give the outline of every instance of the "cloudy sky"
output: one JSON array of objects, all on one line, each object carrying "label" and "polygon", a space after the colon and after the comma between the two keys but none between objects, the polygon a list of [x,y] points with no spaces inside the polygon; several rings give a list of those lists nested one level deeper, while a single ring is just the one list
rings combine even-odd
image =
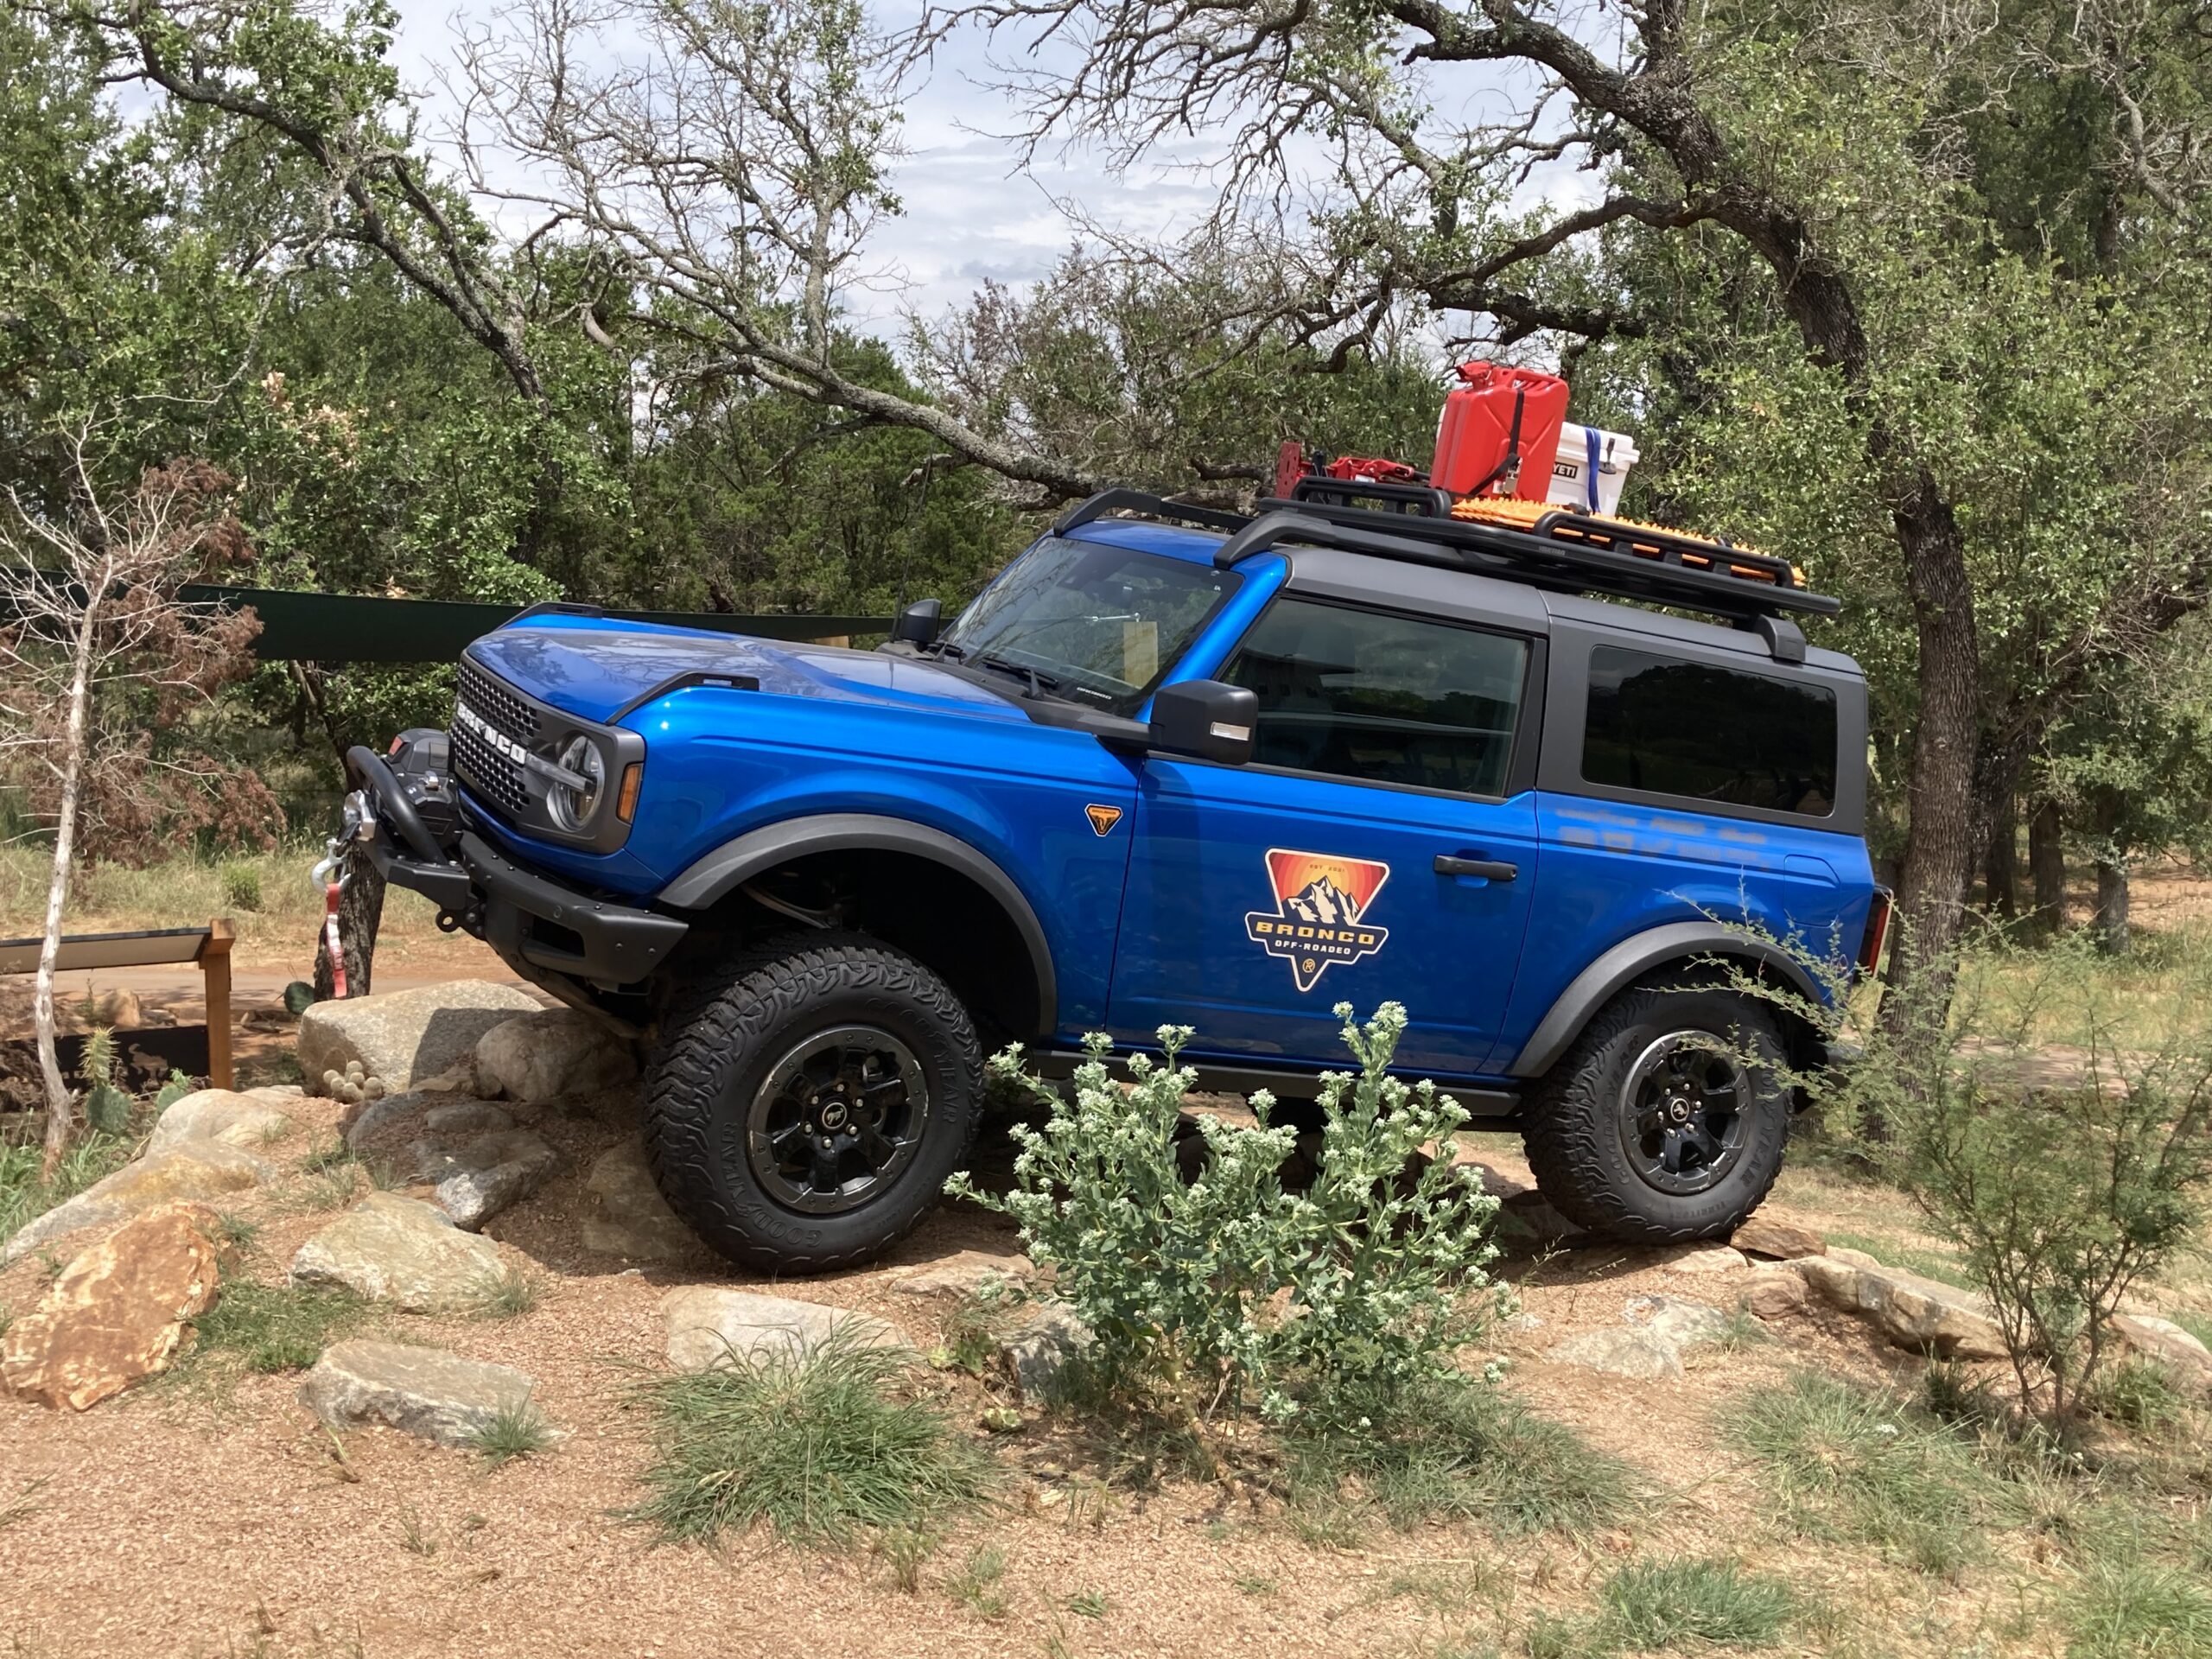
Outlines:
[{"label": "cloudy sky", "polygon": [[[1055,205],[1056,199],[1073,200],[1096,221],[1131,234],[1164,236],[1194,220],[1213,200],[1202,175],[1165,167],[1135,175],[1110,170],[1089,154],[1044,159],[1025,172],[1011,137],[1019,112],[988,85],[992,72],[980,41],[963,36],[948,46],[903,109],[903,140],[909,152],[894,175],[906,211],[872,233],[870,265],[894,273],[880,291],[850,296],[857,321],[887,332],[896,331],[907,308],[931,315],[963,302],[987,279],[1017,284],[1040,276],[1071,245],[1076,229]],[[453,106],[437,80],[441,67],[453,63],[458,29],[494,20],[498,7],[471,0],[456,11],[452,0],[402,0],[397,60],[407,84],[424,99],[426,136],[434,137]],[[876,13],[895,27],[908,9],[894,0]],[[1209,159],[1201,143],[1185,153],[1201,169]]]}]

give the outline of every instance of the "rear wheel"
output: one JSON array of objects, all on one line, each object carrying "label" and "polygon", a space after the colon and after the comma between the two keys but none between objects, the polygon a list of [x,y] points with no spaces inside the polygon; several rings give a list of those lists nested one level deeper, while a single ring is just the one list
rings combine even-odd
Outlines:
[{"label": "rear wheel", "polygon": [[673,1208],[715,1250],[751,1268],[785,1272],[821,1271],[859,1262],[885,1249],[918,1222],[971,1149],[980,1111],[982,1053],[968,1013],[939,976],[912,958],[861,935],[816,933],[778,938],[730,961],[673,1007],[649,1090],[646,1149],[658,1185]]},{"label": "rear wheel", "polygon": [[1773,1016],[1753,999],[1725,988],[1684,983],[1633,986],[1604,1007],[1576,1043],[1532,1092],[1523,1132],[1529,1161],[1543,1196],[1573,1223],[1618,1239],[1659,1243],[1726,1236],[1764,1199],[1780,1170],[1791,1102],[1783,1078],[1784,1050]]}]

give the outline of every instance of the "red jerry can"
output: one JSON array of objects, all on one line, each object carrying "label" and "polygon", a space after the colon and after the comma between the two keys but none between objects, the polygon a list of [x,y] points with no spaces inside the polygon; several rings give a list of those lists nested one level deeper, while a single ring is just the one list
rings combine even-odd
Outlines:
[{"label": "red jerry can", "polygon": [[1458,366],[1461,385],[1446,396],[1429,481],[1457,496],[1492,495],[1542,502],[1547,498],[1554,460],[1567,407],[1569,389],[1563,378],[1540,372],[1473,360]]}]

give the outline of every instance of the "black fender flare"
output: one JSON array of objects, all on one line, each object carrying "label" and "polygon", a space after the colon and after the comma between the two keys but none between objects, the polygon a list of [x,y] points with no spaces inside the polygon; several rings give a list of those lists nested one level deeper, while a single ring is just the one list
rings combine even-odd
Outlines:
[{"label": "black fender flare", "polygon": [[800,857],[850,849],[897,852],[923,858],[972,880],[999,904],[1012,921],[1029,956],[1037,984],[1039,1036],[1057,1030],[1057,978],[1047,936],[1027,896],[995,861],[964,840],[929,826],[887,816],[851,813],[821,813],[785,820],[748,831],[696,861],[676,876],[657,896],[661,905],[682,910],[704,910],[763,872]]},{"label": "black fender flare", "polygon": [[1821,992],[1805,967],[1776,942],[1713,922],[1698,921],[1668,924],[1643,931],[1611,947],[1589,965],[1560,993],[1507,1070],[1516,1077],[1541,1077],[1565,1052],[1596,1012],[1626,986],[1658,968],[1704,957],[1726,957],[1752,960],[1779,973],[1798,994],[1818,1001]]}]

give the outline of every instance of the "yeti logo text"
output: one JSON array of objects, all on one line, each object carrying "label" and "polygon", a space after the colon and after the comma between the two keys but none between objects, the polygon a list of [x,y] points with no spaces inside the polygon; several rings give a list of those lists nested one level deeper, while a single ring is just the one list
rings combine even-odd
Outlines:
[{"label": "yeti logo text", "polygon": [[1276,906],[1274,912],[1253,911],[1245,916],[1249,937],[1269,954],[1289,961],[1298,991],[1311,991],[1325,969],[1333,963],[1355,962],[1380,950],[1388,938],[1387,930],[1368,924],[1365,915],[1387,880],[1389,866],[1379,861],[1284,849],[1269,849],[1264,857]]}]

